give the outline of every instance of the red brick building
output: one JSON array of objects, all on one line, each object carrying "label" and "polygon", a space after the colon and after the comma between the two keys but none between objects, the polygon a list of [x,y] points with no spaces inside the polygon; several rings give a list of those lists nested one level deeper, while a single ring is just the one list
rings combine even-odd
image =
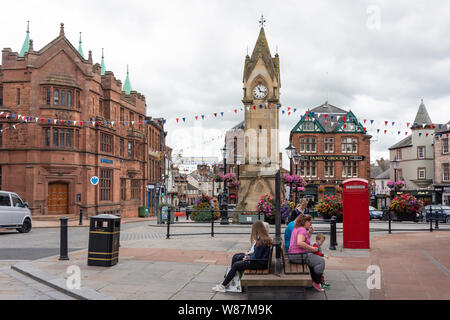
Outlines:
[{"label": "red brick building", "polygon": [[[146,184],[161,180],[165,158],[154,156],[165,149],[164,120],[146,117],[146,98],[138,92],[132,91],[128,76],[122,90],[122,82],[114,77],[113,73],[104,69],[104,64],[93,63],[91,50],[86,60],[81,50],[76,50],[64,34],[64,27],[62,23],[58,37],[38,51],[34,51],[32,39],[22,55],[7,48],[2,50],[2,63],[0,67],[0,131],[0,189],[17,192],[28,203],[34,215],[57,215],[78,214],[80,209],[89,216],[105,212],[119,213],[123,216],[138,216],[138,206],[146,206]],[[90,179],[96,175],[99,179],[98,185],[91,184]],[[17,129],[7,130],[15,125]]]},{"label": "red brick building", "polygon": [[308,183],[305,191],[300,195],[318,202],[327,194],[334,195],[339,193],[343,181],[350,178],[362,178],[370,181],[370,140],[371,136],[366,134],[366,130],[351,111],[346,111],[331,105],[326,103],[307,112],[292,130],[290,134],[290,141],[299,155],[297,169],[293,159],[291,160],[292,172],[305,178]]}]

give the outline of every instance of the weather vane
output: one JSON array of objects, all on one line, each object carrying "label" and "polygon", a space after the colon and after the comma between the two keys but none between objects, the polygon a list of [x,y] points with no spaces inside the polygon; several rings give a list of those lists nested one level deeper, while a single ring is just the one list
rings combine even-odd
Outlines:
[{"label": "weather vane", "polygon": [[259,23],[262,29],[263,27],[264,29],[264,24],[266,21],[263,16],[262,14],[261,19],[260,21],[259,19]]}]

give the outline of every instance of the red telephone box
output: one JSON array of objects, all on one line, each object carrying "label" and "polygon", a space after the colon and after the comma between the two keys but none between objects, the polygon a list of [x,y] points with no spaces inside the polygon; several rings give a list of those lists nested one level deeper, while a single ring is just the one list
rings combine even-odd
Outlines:
[{"label": "red telephone box", "polygon": [[369,223],[369,196],[368,181],[364,179],[355,178],[346,180],[343,183],[343,248],[360,249],[370,249]]}]

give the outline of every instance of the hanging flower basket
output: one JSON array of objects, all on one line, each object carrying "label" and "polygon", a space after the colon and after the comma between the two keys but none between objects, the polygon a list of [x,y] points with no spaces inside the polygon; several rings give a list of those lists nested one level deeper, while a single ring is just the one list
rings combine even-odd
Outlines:
[{"label": "hanging flower basket", "polygon": [[416,220],[416,214],[421,211],[424,205],[423,201],[419,200],[410,194],[407,193],[400,196],[395,197],[392,202],[389,208],[390,210],[394,211],[395,216],[397,220],[406,221],[412,221]]},{"label": "hanging flower basket", "polygon": [[262,196],[257,204],[257,208],[256,209],[259,213],[265,217],[265,221],[269,223],[270,224],[274,224],[275,220],[275,198],[272,196],[265,194],[266,195]]}]

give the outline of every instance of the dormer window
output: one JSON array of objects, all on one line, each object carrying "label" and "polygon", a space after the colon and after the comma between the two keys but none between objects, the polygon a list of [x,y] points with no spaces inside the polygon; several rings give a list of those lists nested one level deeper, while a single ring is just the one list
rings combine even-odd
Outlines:
[{"label": "dormer window", "polygon": [[345,130],[343,131],[354,131],[356,130],[356,126],[355,123],[346,123],[343,129]]},{"label": "dormer window", "polygon": [[304,122],[302,126],[302,130],[305,131],[314,131],[314,122],[310,121],[311,122]]}]

